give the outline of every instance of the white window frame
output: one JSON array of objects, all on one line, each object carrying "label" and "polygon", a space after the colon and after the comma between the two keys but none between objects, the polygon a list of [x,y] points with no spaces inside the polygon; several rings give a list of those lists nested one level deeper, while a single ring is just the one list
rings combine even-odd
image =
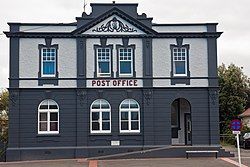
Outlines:
[{"label": "white window frame", "polygon": [[[98,99],[96,100],[91,104],[90,109],[90,132],[91,134],[106,133],[104,134],[108,133],[111,133],[111,106],[109,102],[106,100],[104,99]],[[102,123],[105,122],[102,118],[102,113],[104,112],[109,112],[109,119],[110,125],[109,130],[102,130]],[[94,104],[99,101],[100,100],[100,105],[101,107],[101,103],[104,102],[108,104],[109,106],[109,108],[107,109],[100,109],[102,108],[96,109],[92,109],[93,104]],[[95,112],[99,113],[99,120],[97,121],[93,121],[92,118],[92,113]],[[92,130],[92,122],[98,122],[99,124],[99,130]]]},{"label": "white window frame", "polygon": [[[56,66],[57,66],[56,62],[58,61],[56,61],[57,57],[56,53],[57,55],[56,48],[52,47],[43,47],[41,50],[41,77],[55,77],[56,75]],[[54,66],[54,74],[44,74],[43,71],[43,61],[44,63],[43,57],[44,49],[51,49],[49,50],[54,49],[55,53],[54,60],[53,60],[55,65]],[[47,58],[47,56],[45,57]],[[45,60],[47,61],[49,60]]]},{"label": "white window frame", "polygon": [[[98,47],[96,51],[97,57],[97,77],[111,77],[111,62],[112,64],[111,59],[112,54],[111,56],[111,49],[109,47],[105,47],[101,48],[103,47]],[[104,60],[102,57],[100,62],[104,62],[109,62],[109,73],[100,73],[99,70],[99,58],[98,54],[100,49],[101,51],[101,56],[103,52],[102,53],[102,49],[105,49],[105,56]],[[110,50],[109,51],[108,54],[109,52],[109,60],[107,61],[106,58],[106,49]]]},{"label": "white window frame", "polygon": [[[186,47],[182,47],[178,48],[179,47],[174,47],[173,50],[173,75],[176,76],[187,76],[187,49]],[[185,73],[183,74],[176,74],[176,67],[175,62],[185,62],[185,68],[184,66],[185,70]],[[185,53],[185,60],[180,60],[178,60],[178,57],[182,57],[181,58],[182,59],[183,56],[182,55],[182,53]],[[178,49],[181,49],[181,56],[178,56],[178,52],[179,54]],[[186,52],[182,52],[182,49],[186,50],[184,51]],[[177,55],[177,56],[175,56],[175,52]],[[174,51],[177,50],[177,52]],[[174,59],[177,58],[177,60]]]},{"label": "white window frame", "polygon": [[[118,51],[119,56],[118,54],[119,60],[119,76],[123,76],[128,77],[129,76],[133,76],[133,60],[134,62],[133,57],[134,57],[133,53],[133,49],[131,48],[119,48],[119,53]],[[126,73],[128,74],[121,73],[121,67],[120,62],[130,62],[131,64],[131,73]],[[121,60],[121,54],[120,56],[121,50],[125,50],[123,49],[130,49],[131,51],[131,60]],[[124,54],[123,57],[125,57]],[[128,59],[128,56],[127,57]]]},{"label": "white window frame", "polygon": [[[43,100],[39,105],[38,108],[38,134],[59,134],[59,122],[60,124],[59,116],[59,106],[55,101],[50,99],[45,99],[47,100]],[[51,131],[50,128],[50,122],[54,122],[55,121],[50,121],[50,113],[57,113],[58,118],[57,131]],[[50,104],[50,102],[52,102],[57,105],[57,107],[58,109],[40,109],[40,106],[46,101],[48,101],[48,107]],[[47,122],[47,131],[40,131],[40,122]],[[47,121],[40,121],[40,113],[46,113],[47,115]]]},{"label": "white window frame", "polygon": [[[136,100],[132,99],[126,99],[122,101],[119,107],[119,127],[120,133],[140,133],[140,106],[138,102]],[[131,116],[131,112],[138,112],[138,130],[131,130],[131,122],[132,124]],[[122,112],[128,112],[128,130],[122,130],[121,127],[122,120],[121,119]],[[127,100],[129,100],[129,108],[121,108],[122,103],[126,101]],[[137,103],[138,107],[139,108],[132,108],[131,110],[130,105],[131,101],[133,101]]]}]

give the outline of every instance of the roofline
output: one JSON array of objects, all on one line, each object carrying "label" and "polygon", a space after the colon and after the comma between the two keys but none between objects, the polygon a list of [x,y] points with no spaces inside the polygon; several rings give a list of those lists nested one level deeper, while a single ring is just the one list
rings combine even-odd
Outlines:
[{"label": "roofline", "polygon": [[114,0],[113,3],[90,3],[91,8],[93,5],[104,6],[117,5],[124,5],[128,6],[126,5],[138,6],[138,3],[116,3]]},{"label": "roofline", "polygon": [[104,37],[117,38],[127,37],[136,38],[142,38],[146,37],[157,38],[176,38],[180,37],[185,38],[218,38],[224,32],[201,32],[187,33],[189,32],[183,33],[184,32],[179,33],[175,32],[176,33],[164,33],[140,35],[109,35],[101,34],[97,35],[83,34],[75,34],[71,32],[26,32],[4,32],[4,34],[8,37],[14,37],[33,38],[39,38],[48,37],[61,38],[59,37],[66,38],[75,38],[79,37],[94,38]]},{"label": "roofline", "polygon": [[162,24],[152,23],[152,26],[198,26],[205,25],[203,26],[210,25],[218,25],[218,23],[175,23],[163,24],[165,23]]},{"label": "roofline", "polygon": [[[140,28],[138,29],[142,29],[142,31],[153,34],[157,34],[157,32],[151,28],[146,26],[146,25],[142,23],[133,17],[129,15],[123,11],[118,8],[114,6],[114,7],[102,14],[97,17],[93,20],[89,22],[89,23],[78,28],[71,33],[81,33],[87,30],[92,27],[101,22],[107,18],[113,15],[114,14],[116,14],[123,19],[129,22],[133,25],[135,24],[139,25]],[[133,22],[135,23],[131,23],[131,21]]]},{"label": "roofline", "polygon": [[6,23],[10,26],[11,25],[28,26],[76,26],[77,24],[76,22],[70,23],[27,23],[13,22],[10,22]]},{"label": "roofline", "polygon": [[[76,22],[70,23],[27,23],[13,22],[9,22],[6,24],[10,25],[14,25],[27,26],[76,26],[77,24]],[[197,26],[206,25],[204,26],[209,25],[218,25],[218,23],[171,23],[163,24],[165,23],[160,24],[156,23],[152,23],[152,26]],[[90,20],[93,19],[95,18],[90,18]],[[152,19],[154,18],[150,18],[148,19]],[[77,16],[76,18],[78,18]],[[81,18],[80,16],[79,18]]]}]

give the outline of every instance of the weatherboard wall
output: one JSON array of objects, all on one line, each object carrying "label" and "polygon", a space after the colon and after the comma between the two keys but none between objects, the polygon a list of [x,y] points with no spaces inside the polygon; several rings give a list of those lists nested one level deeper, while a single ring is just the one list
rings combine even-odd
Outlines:
[{"label": "weatherboard wall", "polygon": [[[184,98],[188,100],[191,106],[192,126],[192,145],[209,145],[215,136],[210,136],[210,128],[214,126],[209,126],[210,122],[209,112],[219,112],[216,107],[211,111],[206,107],[209,105],[208,88],[198,89],[193,89],[189,88],[181,89],[156,89],[152,90],[153,95],[148,101],[144,95],[149,90],[137,89],[131,89],[129,95],[127,89],[119,89],[115,90],[109,89],[46,89],[22,89],[18,90],[18,107],[11,107],[12,111],[10,125],[10,139],[7,154],[8,160],[41,159],[48,157],[48,151],[51,158],[66,157],[75,157],[76,155],[69,155],[72,150],[77,150],[86,157],[90,156],[95,156],[103,154],[101,150],[105,148],[112,149],[111,142],[113,140],[120,141],[120,145],[129,149],[146,147],[171,145],[172,136],[171,135],[171,103],[178,98]],[[58,135],[41,135],[37,134],[37,114],[38,106],[42,100],[48,98],[55,100],[58,104],[60,109],[59,114],[60,126]],[[136,100],[140,106],[140,113],[141,131],[137,134],[121,134],[119,131],[119,105],[125,98],[131,98]],[[107,100],[111,106],[111,133],[106,135],[90,134],[90,106],[94,100],[100,98]],[[82,99],[78,94],[82,91],[86,92],[86,96]],[[56,150],[65,150],[58,155],[59,152]],[[100,150],[99,153],[94,151],[96,149]],[[33,154],[39,157],[32,157]],[[18,115],[19,111],[23,114]],[[28,159],[27,155],[31,156]]]}]

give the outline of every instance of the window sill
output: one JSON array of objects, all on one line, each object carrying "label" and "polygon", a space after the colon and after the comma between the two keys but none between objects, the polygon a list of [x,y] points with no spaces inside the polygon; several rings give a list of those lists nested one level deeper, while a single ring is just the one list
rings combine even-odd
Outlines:
[{"label": "window sill", "polygon": [[123,74],[119,74],[119,78],[132,78],[133,76],[133,74],[129,74],[127,75]]},{"label": "window sill", "polygon": [[57,79],[57,77],[55,76],[41,76],[40,79]]},{"label": "window sill", "polygon": [[90,133],[89,136],[112,136],[112,133]]},{"label": "window sill", "polygon": [[62,135],[58,134],[37,134],[37,137],[60,137]]},{"label": "window sill", "polygon": [[174,78],[187,78],[189,76],[185,75],[173,75]]},{"label": "window sill", "polygon": [[120,136],[140,136],[143,134],[139,132],[121,132],[117,135]]},{"label": "window sill", "polygon": [[97,78],[110,78],[111,76],[111,74],[105,75],[101,75],[97,74]]}]

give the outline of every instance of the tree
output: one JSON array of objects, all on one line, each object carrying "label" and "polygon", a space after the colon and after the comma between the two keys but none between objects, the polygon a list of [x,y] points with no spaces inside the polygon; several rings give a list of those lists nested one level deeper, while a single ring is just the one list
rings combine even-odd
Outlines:
[{"label": "tree", "polygon": [[7,90],[3,90],[0,94],[0,111],[4,111],[2,110],[8,111],[9,97],[9,92]]},{"label": "tree", "polygon": [[248,94],[247,104],[246,105],[246,109],[250,108],[250,91],[249,89],[247,94]]},{"label": "tree", "polygon": [[243,73],[241,68],[234,65],[235,64],[230,64],[227,68],[223,63],[218,69],[219,83],[220,88],[219,91],[219,100],[220,122],[220,129],[221,133],[226,133],[230,131],[230,127],[229,126],[232,119],[237,118],[239,114],[240,114],[244,111],[248,97],[248,93],[250,89],[249,86],[249,80],[245,74]]},{"label": "tree", "polygon": [[8,139],[8,114],[9,108],[8,110],[9,100],[9,92],[6,90],[2,90],[4,91],[0,92],[0,133],[1,131],[0,136],[1,140],[6,143]]}]

